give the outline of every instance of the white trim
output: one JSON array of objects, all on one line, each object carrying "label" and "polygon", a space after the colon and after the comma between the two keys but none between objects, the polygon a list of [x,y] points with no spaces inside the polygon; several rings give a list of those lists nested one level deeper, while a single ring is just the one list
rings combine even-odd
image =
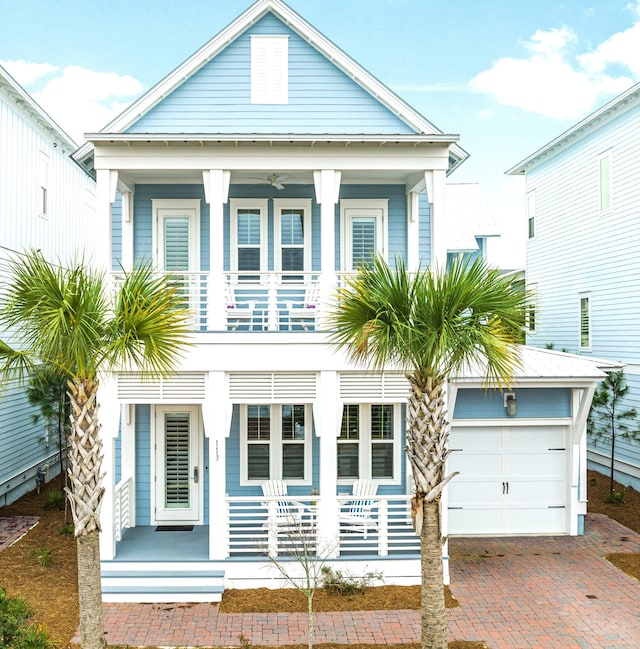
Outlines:
[{"label": "white trim", "polygon": [[172,216],[188,216],[190,223],[189,260],[190,270],[195,271],[200,270],[200,199],[152,199],[152,223],[153,257],[154,265],[163,270],[162,257],[160,253],[163,242],[163,230],[160,226],[160,219]]},{"label": "white trim", "polygon": [[[200,407],[196,405],[151,405],[151,442],[154,449],[151,454],[151,482],[150,489],[151,511],[151,525],[172,521],[198,524],[203,524],[204,518],[204,501],[205,463],[209,462],[204,456],[203,428]],[[190,474],[195,465],[199,470],[199,480],[196,488],[191,492],[197,500],[195,507],[195,518],[187,519],[176,517],[158,518],[158,491],[161,487],[158,462],[158,457],[164,446],[159,443],[160,430],[158,422],[162,414],[168,412],[189,412],[191,416],[190,425],[191,441],[195,442],[190,448]]]},{"label": "white trim", "polygon": [[230,200],[230,267],[231,271],[238,271],[238,265],[237,215],[239,209],[257,209],[260,213],[260,271],[265,272],[268,266],[268,250],[269,246],[268,237],[268,199],[236,198]]},{"label": "white trim", "polygon": [[281,239],[281,222],[282,210],[287,209],[299,209],[303,210],[303,217],[304,239],[303,243],[304,257],[304,266],[303,271],[311,271],[312,245],[311,199],[304,199],[273,199],[274,217],[274,269],[278,272],[282,272],[282,259],[281,252],[282,248]]},{"label": "white trim", "polygon": [[[305,409],[304,467],[304,478],[300,480],[286,479],[287,485],[312,485],[312,457],[313,419],[312,404],[289,400],[285,403],[239,404],[240,450],[240,486],[252,486],[259,485],[267,479],[283,479],[283,472],[282,449],[283,445],[282,434],[282,405],[303,405]],[[248,447],[249,443],[247,426],[248,408],[252,405],[268,407],[270,411],[270,435],[268,440],[255,442],[269,445],[269,478],[259,479],[248,479]]]},{"label": "white trim", "polygon": [[353,271],[352,246],[352,241],[350,224],[352,217],[363,216],[372,216],[376,218],[376,243],[377,253],[386,258],[388,247],[388,235],[387,231],[388,215],[388,199],[341,199],[340,204],[341,226],[341,254],[342,270]]},{"label": "white trim", "polygon": [[[368,403],[352,403],[344,402],[340,420],[340,426],[337,431],[336,446],[336,459],[338,454],[337,447],[342,444],[358,444],[358,478],[338,478],[336,471],[336,480],[338,485],[352,485],[355,479],[373,479],[381,485],[401,485],[402,438],[401,409],[402,404],[379,401]],[[391,405],[393,409],[393,441],[375,440],[371,438],[371,409],[372,405]],[[371,469],[372,445],[378,441],[393,444],[393,478],[373,477]],[[340,440],[340,430],[344,406],[358,406],[359,435],[357,440]]]}]

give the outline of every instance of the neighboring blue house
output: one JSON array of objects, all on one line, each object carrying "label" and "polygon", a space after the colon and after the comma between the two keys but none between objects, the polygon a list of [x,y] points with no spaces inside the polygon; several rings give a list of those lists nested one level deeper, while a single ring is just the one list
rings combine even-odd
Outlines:
[{"label": "neighboring blue house", "polygon": [[[508,173],[526,176],[528,241],[526,275],[528,284],[535,294],[528,325],[527,344],[542,347],[550,343],[557,349],[565,348],[586,357],[606,358],[622,363],[630,391],[627,405],[640,409],[640,259],[640,84],[636,84],[513,167]],[[640,489],[640,444],[617,439],[615,475],[620,482]],[[610,445],[590,442],[588,458],[591,466],[604,473],[609,473]]]},{"label": "neighboring blue house", "polygon": [[[135,373],[118,372],[102,378],[100,392],[106,491],[102,511],[101,551],[105,600],[162,601],[217,599],[222,588],[281,584],[264,552],[286,552],[288,521],[301,522],[311,542],[325,548],[346,571],[382,570],[387,583],[419,582],[419,542],[410,525],[411,478],[403,450],[407,380],[395,367],[377,373],[352,365],[328,344],[324,327],[327,305],[341,278],[377,253],[404,260],[409,268],[447,265],[447,177],[467,156],[455,136],[441,132],[279,0],[260,0],[78,150],[74,157],[97,175],[97,262],[117,272],[117,261],[127,268],[145,258],[181,281],[193,312],[194,346],[173,378],[156,384]],[[511,395],[484,391],[483,368],[472,368],[449,385],[449,409],[454,415],[451,464],[464,470],[443,508],[443,525],[451,534],[579,533],[585,511],[584,423],[595,384],[604,375],[595,363],[543,351],[523,350],[523,366]],[[378,488],[371,508],[351,513],[349,496],[357,479],[374,480]],[[286,481],[289,497],[265,498],[262,485],[269,480]],[[483,226],[455,252],[471,252],[493,233]]]},{"label": "neighboring blue house", "polygon": [[[19,85],[4,68],[0,67],[0,287],[6,280],[7,260],[29,249],[40,249],[49,261],[66,260],[82,251],[91,252],[91,231],[95,224],[93,206],[95,183],[69,156],[77,146],[69,137]],[[37,473],[48,482],[59,472],[57,434],[31,422],[34,412],[26,397],[26,387],[12,383],[0,387],[0,506],[8,504],[35,488]]]}]

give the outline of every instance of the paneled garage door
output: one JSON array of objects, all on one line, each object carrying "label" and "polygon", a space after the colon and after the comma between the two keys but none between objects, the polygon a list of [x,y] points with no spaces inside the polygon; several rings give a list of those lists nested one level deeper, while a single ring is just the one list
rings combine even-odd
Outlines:
[{"label": "paneled garage door", "polygon": [[465,427],[453,426],[450,439],[449,471],[461,472],[449,484],[449,535],[548,534],[566,533],[568,529],[566,506],[566,454],[567,426]]}]

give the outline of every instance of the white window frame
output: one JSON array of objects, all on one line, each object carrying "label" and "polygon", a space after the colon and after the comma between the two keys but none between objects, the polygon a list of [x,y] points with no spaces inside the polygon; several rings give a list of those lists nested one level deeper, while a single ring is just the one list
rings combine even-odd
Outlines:
[{"label": "white window frame", "polygon": [[[338,485],[352,485],[355,479],[375,479],[378,484],[391,485],[401,485],[402,439],[402,428],[401,424],[402,404],[386,402],[382,400],[369,403],[355,402],[344,402],[342,406],[351,406],[355,405],[359,407],[359,436],[357,440],[340,440],[340,429],[337,434],[336,457],[337,455],[337,446],[341,444],[357,443],[359,447],[358,459],[359,463],[358,478],[340,478],[336,476]],[[389,443],[393,444],[393,478],[374,478],[371,474],[372,445],[381,440],[373,440],[371,434],[371,407],[375,405],[388,405],[393,406],[393,441]]]},{"label": "white window frame", "polygon": [[[579,319],[578,344],[580,351],[591,351],[592,347],[592,317],[591,298],[591,294],[587,292],[583,292],[579,294],[578,307]],[[587,345],[583,345],[582,336],[583,312],[583,300],[586,300],[587,309],[586,318],[587,316],[588,336],[588,340]]]},{"label": "white window frame", "polygon": [[[282,239],[281,235],[282,211],[299,209],[303,211],[303,220],[304,238],[303,240],[304,262],[303,272],[309,272],[311,269],[312,253],[312,245],[311,230],[312,226],[311,215],[311,199],[273,199],[274,217],[274,267],[275,271],[282,272]],[[294,274],[296,271],[286,271]]]},{"label": "white window frame", "polygon": [[251,104],[288,104],[288,35],[251,35]]},{"label": "white window frame", "polygon": [[350,272],[354,270],[353,265],[353,256],[351,230],[351,218],[361,216],[376,216],[376,233],[377,253],[386,258],[386,253],[388,249],[388,235],[387,231],[388,215],[388,199],[342,199],[340,203],[342,242],[342,253],[341,257],[343,270]]},{"label": "white window frame", "polygon": [[[304,405],[305,409],[304,469],[304,478],[295,480],[289,478],[285,479],[288,485],[312,485],[312,454],[313,430],[312,405],[291,400],[280,403],[261,403],[239,404],[240,430],[240,486],[260,485],[267,479],[248,480],[248,407],[256,405],[269,407],[270,411],[269,468],[269,479],[282,480],[283,467],[282,450],[283,445],[282,432],[282,405]],[[265,445],[268,440],[264,440]]]},{"label": "white window frame", "polygon": [[49,212],[49,200],[50,200],[48,188],[49,188],[49,156],[41,149],[39,157],[39,179],[37,205],[38,205],[38,213],[41,218],[47,219]]},{"label": "white window frame", "polygon": [[[599,209],[600,213],[605,213],[610,211],[613,206],[613,187],[612,178],[613,174],[611,149],[598,156],[599,200]],[[603,164],[606,160],[608,163],[608,173],[604,174]],[[604,205],[603,203],[607,194],[608,194],[608,204]],[[604,191],[606,186],[608,190],[607,192]]]},{"label": "white window frame", "polygon": [[201,203],[200,199],[152,199],[152,211],[153,215],[152,224],[153,256],[153,262],[158,269],[165,271],[162,252],[164,244],[164,229],[161,223],[163,218],[177,216],[188,216],[190,223],[189,250],[189,271],[200,271],[200,213]]},{"label": "white window frame", "polygon": [[268,268],[268,199],[255,199],[237,198],[235,199],[230,199],[230,268],[232,272],[238,272],[238,239],[237,235],[238,217],[238,211],[242,209],[257,209],[260,213],[260,271],[241,271],[250,274],[260,274],[266,272]]},{"label": "white window frame", "polygon": [[527,220],[527,239],[530,240],[535,239],[536,233],[536,201],[535,190],[533,190],[528,192],[526,198]]}]

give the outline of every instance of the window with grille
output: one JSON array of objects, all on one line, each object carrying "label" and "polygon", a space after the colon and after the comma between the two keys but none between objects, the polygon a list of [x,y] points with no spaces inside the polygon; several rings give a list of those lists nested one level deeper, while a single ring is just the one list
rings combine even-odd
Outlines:
[{"label": "window with grille", "polygon": [[370,478],[389,483],[399,481],[401,436],[400,431],[401,408],[399,404],[344,404],[340,433],[337,442],[337,469],[339,481],[346,482],[361,478]]},{"label": "window with grille", "polygon": [[241,457],[241,482],[247,484],[273,479],[281,479],[293,484],[308,484],[311,480],[311,453],[312,423],[311,406],[307,404],[266,404],[262,405],[240,405]]},{"label": "window with grille", "polygon": [[[231,271],[265,271],[267,267],[267,200],[263,199],[234,199],[230,200],[231,208]],[[259,280],[259,275],[243,275],[238,278],[247,281],[255,281]]]}]

